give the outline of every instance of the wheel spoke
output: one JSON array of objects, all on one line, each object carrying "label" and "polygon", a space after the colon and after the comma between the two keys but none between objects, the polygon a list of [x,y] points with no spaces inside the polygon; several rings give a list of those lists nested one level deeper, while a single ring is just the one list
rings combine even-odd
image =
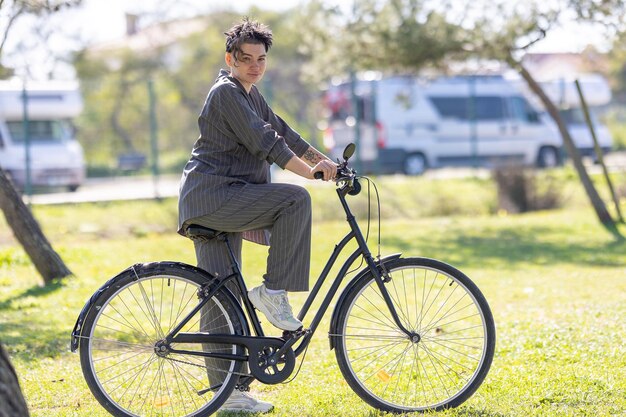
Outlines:
[{"label": "wheel spoke", "polygon": [[[197,290],[202,284],[190,279],[160,272],[152,275],[143,272],[126,278],[123,283],[107,291],[97,310],[90,311],[85,321],[81,338],[81,362],[89,387],[100,402],[116,409],[120,416],[192,416],[213,413],[230,392],[239,378],[240,363],[228,360],[197,356],[193,354],[175,354],[168,351],[168,347],[156,350],[157,343],[183,320],[197,305]],[[219,292],[206,302],[209,307],[196,314],[184,327],[182,331],[205,331],[210,333],[243,334],[243,325],[225,293]],[[209,351],[242,354],[242,348],[234,345],[221,344],[179,343],[172,348],[200,353]]]},{"label": "wheel spoke", "polygon": [[400,260],[387,270],[392,279],[385,286],[401,321],[414,334],[406,335],[398,329],[375,280],[370,276],[352,289],[340,311],[340,334],[330,334],[340,340],[336,352],[340,368],[350,385],[372,405],[397,412],[422,411],[458,405],[470,396],[482,381],[493,356],[494,330],[492,318],[484,299],[473,284],[459,272],[446,265],[439,267],[437,261],[416,259]]}]

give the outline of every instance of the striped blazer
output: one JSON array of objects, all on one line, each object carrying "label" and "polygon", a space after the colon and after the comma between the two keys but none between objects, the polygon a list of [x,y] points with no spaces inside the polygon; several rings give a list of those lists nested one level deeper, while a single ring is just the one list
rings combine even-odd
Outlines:
[{"label": "striped blazer", "polygon": [[[232,184],[241,182],[245,183],[262,184],[270,182],[270,166],[273,162],[283,168],[294,155],[301,157],[309,147],[308,143],[272,111],[254,84],[248,94],[238,80],[230,76],[227,71],[221,70],[215,83],[208,95],[198,119],[200,135],[193,148],[191,156],[184,169],[180,183],[178,233],[184,234],[183,227],[187,220],[213,213],[232,197]],[[267,244],[265,233],[246,233],[243,238]]]}]

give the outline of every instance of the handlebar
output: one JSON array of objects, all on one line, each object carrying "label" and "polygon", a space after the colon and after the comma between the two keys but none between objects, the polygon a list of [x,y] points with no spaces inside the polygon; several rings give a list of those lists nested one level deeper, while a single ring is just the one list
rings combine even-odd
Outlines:
[{"label": "handlebar", "polygon": [[[342,183],[350,189],[349,194],[352,195],[356,195],[360,192],[361,188],[360,184],[357,178],[356,171],[349,167],[347,161],[337,164],[337,174],[334,180],[337,184]],[[314,178],[319,180],[323,179],[323,171],[318,171],[314,173]]]},{"label": "handlebar", "polygon": [[[356,147],[352,142],[345,147],[343,154],[343,162],[337,160],[337,173],[334,179],[338,187],[341,183],[340,189],[343,193],[347,193],[351,195],[356,195],[360,193],[361,188],[356,171],[348,166],[348,162],[351,156],[354,154]],[[322,171],[318,171],[313,174],[314,179],[323,179],[324,175]]]},{"label": "handlebar", "polygon": [[[345,181],[354,179],[356,176],[356,172],[346,165],[348,164],[344,162],[337,165],[337,176],[333,179],[337,182]],[[322,171],[316,171],[313,176],[316,180],[322,180],[324,175]]]}]

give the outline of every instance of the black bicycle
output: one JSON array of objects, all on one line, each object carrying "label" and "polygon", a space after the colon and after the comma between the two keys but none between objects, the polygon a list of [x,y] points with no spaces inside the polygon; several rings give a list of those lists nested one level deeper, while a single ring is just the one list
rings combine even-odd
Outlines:
[{"label": "black bicycle", "polygon": [[[304,352],[346,275],[359,259],[366,264],[344,288],[334,308],[328,335],[331,349],[335,350],[339,368],[351,388],[367,403],[380,410],[404,413],[456,407],[469,398],[483,382],[491,365],[495,346],[495,325],[487,302],[476,285],[464,274],[446,263],[426,258],[406,258],[399,254],[374,258],[345,198],[361,191],[360,178],[348,163],[355,145],[349,145],[339,166],[337,178],[337,193],[351,230],[336,246],[297,317],[304,322],[311,306],[340,253],[354,238],[358,246],[341,267],[308,328],[284,333],[282,337],[266,337],[255,310],[248,299],[246,285],[225,233],[199,226],[189,226],[188,236],[193,239],[221,239],[232,260],[232,275],[217,277],[193,266],[177,262],[161,262],[133,265],[105,283],[86,303],[72,332],[71,350],[80,349],[81,366],[89,388],[102,406],[115,416],[207,416],[217,411],[234,389],[247,390],[253,380],[272,385],[286,381],[294,371],[297,357]],[[238,288],[237,295],[229,289]]]}]

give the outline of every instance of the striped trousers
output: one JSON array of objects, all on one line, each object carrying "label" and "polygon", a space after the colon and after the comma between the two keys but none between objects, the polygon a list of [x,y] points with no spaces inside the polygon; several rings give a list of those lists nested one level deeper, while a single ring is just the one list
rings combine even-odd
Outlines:
[{"label": "striped trousers", "polygon": [[[309,285],[310,252],[311,244],[311,205],[309,193],[302,187],[290,184],[235,184],[230,187],[237,187],[232,198],[215,212],[207,215],[189,220],[187,224],[195,224],[230,233],[228,237],[239,263],[241,263],[242,232],[267,228],[271,233],[264,283],[269,290],[308,291]],[[198,266],[210,273],[217,273],[222,277],[230,274],[230,260],[224,243],[215,239],[208,242],[194,242]]]},{"label": "striped trousers", "polygon": [[[271,231],[270,246],[264,283],[268,289],[282,289],[288,291],[308,291],[309,279],[311,228],[311,209],[310,196],[304,188],[289,184],[235,184],[230,187],[240,187],[232,198],[214,213],[189,220],[185,224],[196,224],[229,233],[228,239],[240,266],[243,232],[251,230],[267,229]],[[225,243],[216,238],[207,242],[194,242],[198,266],[206,271],[223,277],[232,273],[231,262]],[[211,301],[201,310],[200,330],[207,333],[222,332],[227,323],[220,317],[214,317],[211,313],[216,305]],[[214,358],[205,358],[205,362],[210,386],[218,386],[226,376],[230,362]],[[229,346],[214,344],[202,344],[206,352],[228,351]],[[234,295],[239,296],[235,282],[230,281],[227,285]],[[242,370],[244,374],[249,371],[246,364]]]}]

